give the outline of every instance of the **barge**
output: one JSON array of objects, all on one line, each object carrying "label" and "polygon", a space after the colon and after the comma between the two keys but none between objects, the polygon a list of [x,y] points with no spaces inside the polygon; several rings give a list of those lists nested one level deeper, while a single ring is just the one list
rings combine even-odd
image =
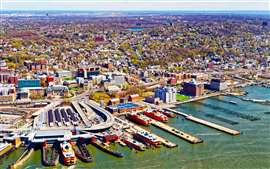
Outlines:
[{"label": "barge", "polygon": [[88,151],[86,144],[84,142],[80,142],[75,145],[73,145],[73,147],[75,154],[81,161],[86,162],[93,162],[93,157],[89,150]]},{"label": "barge", "polygon": [[107,145],[103,143],[95,137],[92,137],[91,142],[94,146],[105,152],[110,154],[116,157],[122,158],[123,156],[123,154],[119,152],[117,152],[113,150]]},{"label": "barge", "polygon": [[59,160],[59,154],[55,146],[54,145],[50,145],[46,142],[44,142],[42,146],[42,161],[43,165],[48,166],[56,166]]}]

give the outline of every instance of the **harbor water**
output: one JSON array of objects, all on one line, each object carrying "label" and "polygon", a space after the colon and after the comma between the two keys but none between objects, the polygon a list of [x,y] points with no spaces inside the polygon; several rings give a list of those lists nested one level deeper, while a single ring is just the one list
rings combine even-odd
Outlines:
[{"label": "harbor water", "polygon": [[[143,152],[136,152],[116,144],[113,148],[124,154],[124,158],[119,159],[103,152],[89,144],[88,149],[92,152],[94,159],[94,163],[84,163],[78,160],[77,165],[69,168],[117,169],[196,169],[270,169],[270,112],[270,105],[266,105],[244,101],[236,97],[228,96],[218,96],[220,97],[211,98],[195,102],[177,106],[175,109],[194,116],[240,131],[241,135],[237,136],[233,136],[199,124],[186,120],[179,116],[173,119],[170,119],[168,124],[183,131],[199,137],[204,140],[204,143],[198,144],[191,144],[153,126],[149,127],[153,132],[170,140],[179,146],[171,149],[164,147],[153,149],[148,149]],[[258,98],[270,100],[270,89],[254,86],[244,88],[250,94],[246,97],[260,99]],[[41,150],[36,150],[31,157],[22,167],[30,169],[39,168],[43,168],[41,161]],[[0,168],[6,168],[9,164],[13,162],[20,156],[22,149],[18,149],[0,161]],[[239,113],[256,117],[261,120],[252,121],[234,113]],[[59,163],[56,168],[68,168]],[[214,115],[222,118],[215,118],[209,115]],[[213,105],[216,107],[210,107],[207,105]],[[239,123],[229,123],[231,121]],[[232,104],[232,101],[238,104]]]}]

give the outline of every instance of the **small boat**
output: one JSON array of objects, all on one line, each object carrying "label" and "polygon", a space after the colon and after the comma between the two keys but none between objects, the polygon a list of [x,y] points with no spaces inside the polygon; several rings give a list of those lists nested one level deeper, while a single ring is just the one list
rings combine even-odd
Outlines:
[{"label": "small boat", "polygon": [[237,102],[233,101],[229,101],[230,104],[235,104],[236,106]]}]

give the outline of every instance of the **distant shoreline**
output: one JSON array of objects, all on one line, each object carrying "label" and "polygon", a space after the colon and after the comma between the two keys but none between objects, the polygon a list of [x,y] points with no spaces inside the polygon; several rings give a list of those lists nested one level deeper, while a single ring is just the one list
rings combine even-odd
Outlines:
[{"label": "distant shoreline", "polygon": [[221,10],[151,10],[147,11],[139,10],[134,10],[130,11],[126,10],[117,10],[119,11],[109,10],[10,10],[2,9],[1,12],[2,14],[9,13],[49,13],[47,12],[54,13],[90,13],[88,14],[95,13],[111,13],[132,14],[139,14],[137,13],[144,14],[170,14],[200,14],[204,13],[209,14],[248,14],[259,15],[264,14],[269,15],[270,13],[270,11],[266,10],[236,10],[238,11],[230,10],[223,11]]}]

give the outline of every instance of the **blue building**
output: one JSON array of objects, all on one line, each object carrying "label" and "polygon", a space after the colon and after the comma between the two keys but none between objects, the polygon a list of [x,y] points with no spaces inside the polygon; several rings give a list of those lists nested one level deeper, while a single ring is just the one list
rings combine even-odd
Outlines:
[{"label": "blue building", "polygon": [[40,83],[40,79],[19,79],[18,82],[18,88],[33,87],[40,87],[41,86]]}]

